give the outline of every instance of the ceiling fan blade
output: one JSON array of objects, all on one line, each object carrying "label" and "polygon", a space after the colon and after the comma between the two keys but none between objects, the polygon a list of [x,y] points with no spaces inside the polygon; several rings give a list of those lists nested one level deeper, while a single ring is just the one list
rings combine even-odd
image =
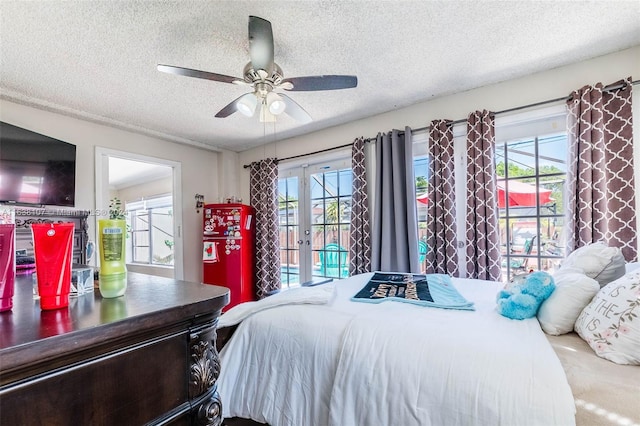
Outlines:
[{"label": "ceiling fan blade", "polygon": [[351,88],[357,87],[357,76],[339,75],[322,75],[320,76],[312,76],[288,78],[283,80],[283,83],[291,83],[294,87],[289,89],[284,88],[291,91],[310,91],[333,90]]},{"label": "ceiling fan blade", "polygon": [[282,93],[278,93],[282,98],[286,106],[284,112],[296,120],[305,124],[311,122],[312,118],[301,106],[288,96]]},{"label": "ceiling fan blade", "polygon": [[218,74],[209,72],[186,68],[179,67],[170,65],[158,64],[157,67],[158,71],[161,71],[167,73],[210,80],[221,82],[230,83],[234,83],[235,81],[242,80],[241,78]]},{"label": "ceiling fan blade", "polygon": [[254,70],[265,70],[270,75],[273,70],[274,46],[272,29],[270,21],[254,16],[249,16],[249,42],[251,62]]},{"label": "ceiling fan blade", "polygon": [[237,106],[238,102],[245,97],[250,96],[256,96],[251,92],[242,95],[227,105],[215,115],[215,117],[220,118],[225,118],[234,113],[238,111]]}]

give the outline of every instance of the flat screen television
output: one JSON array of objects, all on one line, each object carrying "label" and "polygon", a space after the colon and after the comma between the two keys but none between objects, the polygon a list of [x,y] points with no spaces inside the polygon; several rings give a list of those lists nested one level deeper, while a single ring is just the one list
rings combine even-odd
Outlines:
[{"label": "flat screen television", "polygon": [[76,146],[41,134],[6,123],[0,121],[0,203],[13,203],[23,205],[48,205],[73,207],[75,203],[75,180]]}]

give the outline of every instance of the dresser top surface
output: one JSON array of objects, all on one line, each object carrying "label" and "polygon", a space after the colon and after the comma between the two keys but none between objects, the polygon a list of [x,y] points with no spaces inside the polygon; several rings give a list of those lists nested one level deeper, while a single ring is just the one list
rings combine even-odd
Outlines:
[{"label": "dresser top surface", "polygon": [[48,352],[53,354],[67,350],[80,349],[85,345],[95,344],[127,334],[166,327],[176,323],[192,320],[200,316],[216,314],[229,301],[229,290],[225,287],[183,281],[129,272],[126,295],[111,299],[103,298],[97,288],[93,292],[70,298],[69,307],[50,311],[41,310],[39,300],[33,296],[33,286],[35,282],[35,274],[19,275],[16,278],[13,310],[0,313],[0,367],[3,371],[9,362],[21,362],[19,353]]}]

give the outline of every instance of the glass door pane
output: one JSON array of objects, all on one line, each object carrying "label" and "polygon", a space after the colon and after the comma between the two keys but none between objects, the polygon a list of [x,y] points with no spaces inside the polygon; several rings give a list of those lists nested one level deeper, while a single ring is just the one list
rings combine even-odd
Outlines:
[{"label": "glass door pane", "polygon": [[312,237],[312,277],[320,277],[343,278],[348,276],[349,262],[349,234],[351,205],[352,173],[350,168],[331,167],[326,165],[310,171],[310,182]]},{"label": "glass door pane", "polygon": [[294,286],[310,281],[317,277],[342,278],[348,276],[348,249],[351,206],[352,176],[349,159],[339,161],[301,167],[280,171],[279,188],[280,246],[281,280],[283,288]]},{"label": "glass door pane", "polygon": [[301,239],[299,213],[300,204],[299,193],[299,186],[300,180],[298,176],[291,176],[279,179],[278,188],[279,214],[279,232],[280,252],[281,274],[281,283],[284,288],[300,283],[300,253]]}]

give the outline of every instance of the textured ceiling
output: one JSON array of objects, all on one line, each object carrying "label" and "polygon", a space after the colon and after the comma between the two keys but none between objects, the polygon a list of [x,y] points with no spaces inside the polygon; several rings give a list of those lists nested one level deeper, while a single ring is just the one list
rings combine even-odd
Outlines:
[{"label": "textured ceiling", "polygon": [[80,1],[0,1],[0,97],[182,143],[241,151],[263,143],[265,125],[236,113],[225,119],[213,118],[219,110],[246,91],[245,87],[157,72],[155,64],[162,63],[240,77],[248,59],[248,15],[259,16],[272,22],[275,44],[275,59],[287,77],[328,74],[350,74],[359,76],[358,88],[333,91],[288,93],[314,117],[312,122],[302,126],[287,116],[281,116],[275,126],[278,139],[295,136],[446,95],[542,71],[640,44],[640,1],[474,1]]}]

